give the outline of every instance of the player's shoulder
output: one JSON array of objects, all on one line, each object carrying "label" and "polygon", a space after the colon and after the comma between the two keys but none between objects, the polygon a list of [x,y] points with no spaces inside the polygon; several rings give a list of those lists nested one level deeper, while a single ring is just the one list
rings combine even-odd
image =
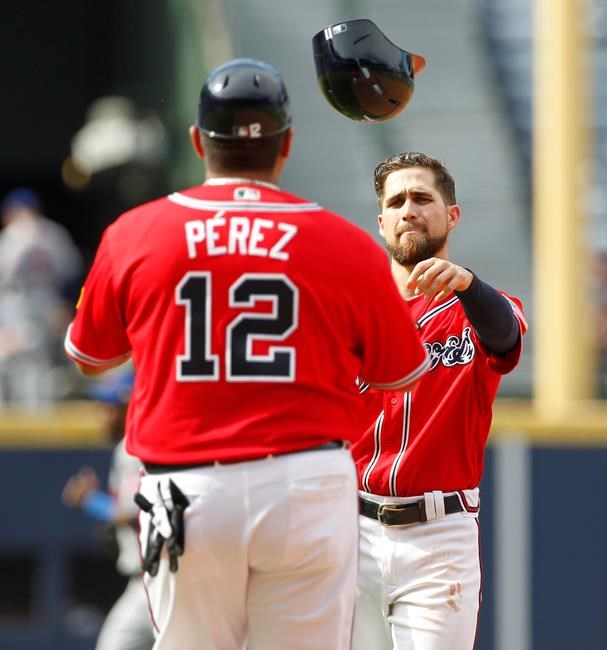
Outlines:
[{"label": "player's shoulder", "polygon": [[513,295],[508,292],[501,289],[497,289],[498,292],[504,297],[508,300],[514,302],[520,306],[523,304],[521,299]]},{"label": "player's shoulder", "polygon": [[167,195],[144,203],[140,204],[129,209],[121,213],[112,221],[106,227],[103,234],[103,239],[107,245],[111,245],[112,247],[120,242],[124,242],[125,237],[137,237],[137,234],[148,229],[152,223],[154,217],[165,212],[167,204]]},{"label": "player's shoulder", "polygon": [[511,305],[514,309],[523,312],[524,308],[523,303],[521,299],[501,289],[497,289],[498,293],[504,297]]},{"label": "player's shoulder", "polygon": [[[355,245],[360,246],[368,246],[374,249],[382,250],[369,232],[345,216],[319,205],[319,213],[318,218],[322,220],[323,230],[327,237],[331,237],[331,230],[343,238],[342,242],[347,246]],[[333,238],[332,244],[336,246],[339,242]],[[299,199],[304,201],[306,199]]]},{"label": "player's shoulder", "polygon": [[133,207],[120,214],[117,218],[110,226],[119,227],[133,224],[133,222],[149,217],[162,212],[168,208],[169,204],[168,199],[168,194]]}]

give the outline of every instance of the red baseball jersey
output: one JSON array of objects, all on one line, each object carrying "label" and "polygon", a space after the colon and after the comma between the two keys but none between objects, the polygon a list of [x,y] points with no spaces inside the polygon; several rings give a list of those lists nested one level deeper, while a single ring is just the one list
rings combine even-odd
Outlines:
[{"label": "red baseball jersey", "polygon": [[522,337],[527,327],[520,300],[505,295],[519,323],[521,331],[518,346],[505,356],[498,356],[488,351],[478,339],[457,297],[452,294],[438,304],[426,301],[422,295],[407,301],[419,328],[419,332],[431,359],[431,367],[411,392],[402,393],[361,388],[370,424],[364,436],[354,443],[352,450],[358,469],[361,489],[370,493],[387,496],[417,496],[434,490],[451,491],[476,488],[479,484],[483,469],[484,449],[491,425],[493,404],[501,377],[516,367],[522,351]]},{"label": "red baseball jersey", "polygon": [[[409,310],[396,291],[385,253],[366,232],[342,218],[270,184],[231,179],[215,179],[184,192],[176,193],[125,213],[106,229],[83,289],[77,313],[67,333],[65,346],[68,356],[82,364],[99,367],[131,351],[137,375],[127,418],[127,451],[143,461],[168,464],[243,460],[314,446],[335,439],[354,440],[360,433],[360,400],[354,378],[361,375],[373,384],[394,388],[415,381],[428,367],[430,361],[419,339]],[[394,322],[399,322],[398,346],[394,340]]]}]

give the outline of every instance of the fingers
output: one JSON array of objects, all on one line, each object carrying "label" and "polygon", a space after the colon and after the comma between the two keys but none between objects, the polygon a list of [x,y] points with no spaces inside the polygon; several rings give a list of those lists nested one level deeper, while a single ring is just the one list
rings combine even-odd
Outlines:
[{"label": "fingers", "polygon": [[63,490],[62,499],[64,504],[71,507],[79,507],[82,502],[88,495],[91,492],[99,489],[99,481],[93,469],[89,467],[82,467],[79,471],[68,480]]},{"label": "fingers", "polygon": [[174,573],[177,572],[178,568],[178,558],[176,553],[169,551],[169,568],[170,572]]},{"label": "fingers", "polygon": [[96,473],[91,467],[86,466],[82,467],[78,474],[83,484],[87,486],[91,490],[95,490],[99,488],[99,480]]},{"label": "fingers", "polygon": [[145,555],[143,559],[143,570],[148,572],[151,576],[155,576],[158,572],[160,561],[162,548],[165,540],[161,535],[157,534],[154,536],[150,535],[149,537]]},{"label": "fingers", "polygon": [[407,288],[413,291],[414,295],[423,295],[426,300],[433,300],[437,302],[444,299],[454,290],[459,289],[466,281],[462,273],[470,273],[445,259],[431,258],[417,264],[410,275],[407,284]]},{"label": "fingers", "polygon": [[80,500],[80,490],[78,489],[77,476],[72,476],[67,482],[63,489],[62,496],[62,500],[64,504],[70,507],[78,507]]},{"label": "fingers", "polygon": [[137,505],[145,512],[149,512],[153,509],[153,504],[149,501],[140,493],[136,493],[134,496],[134,500]]},{"label": "fingers", "polygon": [[437,261],[436,258],[430,258],[430,259],[419,262],[414,268],[409,277],[406,285],[408,289],[415,289],[418,283],[426,271],[430,269],[435,261]]}]

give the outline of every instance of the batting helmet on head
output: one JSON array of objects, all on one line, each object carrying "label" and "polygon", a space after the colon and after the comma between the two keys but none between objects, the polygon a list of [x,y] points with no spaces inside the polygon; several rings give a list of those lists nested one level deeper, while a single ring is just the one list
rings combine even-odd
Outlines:
[{"label": "batting helmet on head", "polygon": [[367,19],[358,19],[329,26],[315,35],[313,39],[314,58],[319,85],[327,101],[340,113],[356,121],[374,122],[386,120],[399,114],[406,106],[412,97],[414,89],[414,78],[425,66],[425,58],[401,49],[390,41],[373,22]]},{"label": "batting helmet on head", "polygon": [[212,138],[240,139],[245,138],[256,138],[278,134],[288,129],[291,123],[288,94],[280,72],[270,64],[254,59],[240,58],[228,62],[215,69],[206,80],[201,90],[196,124],[198,128]]}]

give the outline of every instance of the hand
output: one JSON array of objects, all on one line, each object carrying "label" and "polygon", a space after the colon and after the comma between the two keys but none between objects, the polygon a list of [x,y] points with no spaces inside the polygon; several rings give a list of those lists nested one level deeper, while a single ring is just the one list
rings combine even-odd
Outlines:
[{"label": "hand", "polygon": [[68,480],[63,490],[62,497],[63,503],[70,507],[79,507],[87,496],[92,492],[99,489],[99,480],[94,470],[89,467],[82,467],[79,471]]},{"label": "hand", "polygon": [[443,299],[453,291],[464,291],[471,285],[474,276],[470,271],[447,260],[436,258],[430,258],[418,263],[414,268],[409,277],[406,286],[415,295],[423,295],[427,301],[433,300],[437,302]]}]

